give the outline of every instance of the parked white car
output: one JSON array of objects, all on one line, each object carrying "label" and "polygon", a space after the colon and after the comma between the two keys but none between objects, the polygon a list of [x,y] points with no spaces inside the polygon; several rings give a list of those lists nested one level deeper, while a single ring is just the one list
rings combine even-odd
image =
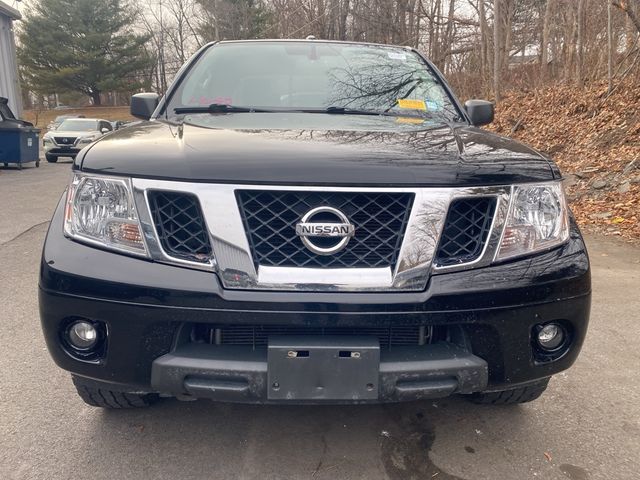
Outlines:
[{"label": "parked white car", "polygon": [[102,136],[114,130],[110,121],[101,119],[74,118],[70,119],[65,119],[56,130],[48,132],[43,136],[43,146],[46,160],[51,163],[56,163],[59,157],[70,157],[74,159],[81,149],[90,144]]}]

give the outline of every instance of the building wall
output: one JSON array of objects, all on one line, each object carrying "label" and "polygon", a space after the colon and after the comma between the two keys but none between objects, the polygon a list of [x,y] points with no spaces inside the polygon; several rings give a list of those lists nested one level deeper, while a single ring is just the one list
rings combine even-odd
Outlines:
[{"label": "building wall", "polygon": [[8,105],[18,118],[22,113],[22,104],[20,88],[18,78],[15,41],[12,20],[7,16],[0,12],[0,96],[8,98]]}]

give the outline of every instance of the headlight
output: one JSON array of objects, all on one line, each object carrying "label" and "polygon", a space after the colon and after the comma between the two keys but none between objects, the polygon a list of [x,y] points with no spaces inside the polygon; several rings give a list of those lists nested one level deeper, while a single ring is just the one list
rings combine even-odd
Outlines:
[{"label": "headlight", "polygon": [[78,140],[78,144],[80,145],[82,144],[86,145],[91,143],[95,140],[91,137],[86,137],[88,138],[81,138]]},{"label": "headlight", "polygon": [[555,182],[538,185],[519,185],[513,187],[512,199],[499,250],[496,259],[501,260],[551,248],[565,242],[569,236],[568,210],[561,182]]},{"label": "headlight", "polygon": [[52,141],[50,137],[44,137],[43,140],[43,144],[52,144]]},{"label": "headlight", "polygon": [[108,248],[143,255],[147,254],[131,191],[131,184],[129,179],[76,174],[73,179],[68,191],[65,215],[65,233],[69,236],[76,239]]}]

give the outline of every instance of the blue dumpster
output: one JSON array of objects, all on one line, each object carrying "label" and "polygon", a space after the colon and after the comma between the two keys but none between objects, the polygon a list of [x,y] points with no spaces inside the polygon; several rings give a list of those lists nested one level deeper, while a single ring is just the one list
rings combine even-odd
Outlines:
[{"label": "blue dumpster", "polygon": [[6,98],[0,97],[0,162],[6,166],[10,163],[17,163],[21,170],[23,163],[35,162],[37,168],[39,166],[39,134],[40,130],[33,127],[31,123],[16,119],[8,106],[8,102]]}]

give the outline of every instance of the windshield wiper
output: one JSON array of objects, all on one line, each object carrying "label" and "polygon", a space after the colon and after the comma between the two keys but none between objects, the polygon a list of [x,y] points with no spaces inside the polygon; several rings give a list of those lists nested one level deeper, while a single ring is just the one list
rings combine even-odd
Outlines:
[{"label": "windshield wiper", "polygon": [[177,114],[202,113],[262,113],[271,112],[274,110],[263,109],[257,108],[214,103],[208,106],[188,107],[182,107],[174,108],[174,113]]},{"label": "windshield wiper", "polygon": [[251,107],[237,106],[225,104],[212,104],[208,106],[180,107],[174,108],[174,113],[178,115],[182,114],[199,113],[312,113],[327,114],[350,115],[385,116],[400,116],[395,112],[358,109],[340,106],[330,106],[326,108],[296,108],[268,109]]},{"label": "windshield wiper", "polygon": [[332,114],[355,115],[366,115],[375,116],[386,115],[386,113],[378,111],[371,110],[355,109],[346,107],[338,106],[330,106],[323,109],[304,109],[298,110],[305,113],[321,113]]}]

